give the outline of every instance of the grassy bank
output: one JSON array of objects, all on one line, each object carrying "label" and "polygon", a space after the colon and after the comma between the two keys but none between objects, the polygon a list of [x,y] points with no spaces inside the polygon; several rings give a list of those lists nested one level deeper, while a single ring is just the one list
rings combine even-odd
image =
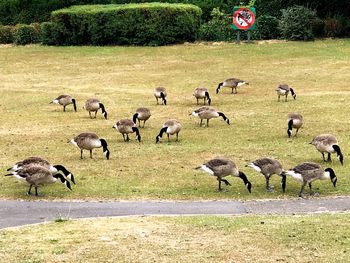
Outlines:
[{"label": "grassy bank", "polygon": [[[348,175],[350,143],[348,137],[350,106],[350,88],[348,84],[350,60],[350,40],[327,40],[311,42],[280,42],[237,46],[232,44],[214,45],[187,45],[160,47],[84,47],[0,46],[1,136],[0,168],[3,173],[15,162],[29,156],[41,156],[56,164],[63,164],[75,174],[78,183],[70,193],[61,185],[48,186],[39,191],[47,198],[92,199],[162,199],[271,198],[296,197],[300,187],[298,182],[288,179],[286,195],[281,194],[279,177],[272,177],[275,193],[266,193],[264,177],[245,167],[248,162],[264,156],[279,158],[286,169],[304,161],[313,161],[322,164],[321,154],[312,146],[308,144],[314,136],[323,133],[331,133],[337,136],[344,154],[344,167],[333,156],[334,162],[326,165],[333,168],[338,176],[338,188],[333,188],[331,182],[314,182],[322,196],[350,194],[350,179]],[[216,179],[192,169],[215,156],[225,156],[233,159],[246,174],[253,185],[252,194],[248,193],[240,179],[228,178],[232,185],[227,192],[218,193]],[[199,126],[199,120],[188,114],[198,107],[192,93],[197,86],[204,86],[209,89],[212,99],[212,105],[231,119],[231,126],[218,119],[212,120],[209,128]],[[152,117],[141,131],[143,142],[138,144],[132,135],[131,143],[124,143],[121,135],[111,128],[121,118],[131,118],[136,108],[146,106],[151,109]],[[72,145],[68,144],[67,140],[84,131],[93,131],[108,141],[112,159],[105,160],[100,149],[94,150],[94,159],[79,159],[80,151]],[[177,118],[183,125],[179,142],[155,144],[155,139],[164,121],[169,118]],[[1,198],[26,198],[27,187],[8,177],[0,176]],[[105,121],[100,114],[92,121],[82,107],[86,99],[97,96],[104,104],[109,114],[109,119]],[[288,112],[300,112],[304,117],[305,123],[298,138],[287,139],[287,116]],[[216,85],[227,77],[237,77],[249,81],[251,85],[240,88],[237,95],[231,95],[229,89],[223,88],[219,94],[215,94]],[[73,112],[71,106],[65,114],[60,106],[49,104],[53,98],[66,93],[76,96],[79,112]],[[278,102],[275,88],[282,83],[286,83],[295,88],[298,99]],[[157,105],[152,92],[156,86],[165,86],[168,91],[168,106]]]},{"label": "grassy bank", "polygon": [[0,231],[0,262],[34,262],[38,263],[67,262],[206,262],[348,262],[350,244],[349,237],[350,233],[349,214],[325,215],[293,216],[254,216],[232,217],[144,217],[66,221]]}]

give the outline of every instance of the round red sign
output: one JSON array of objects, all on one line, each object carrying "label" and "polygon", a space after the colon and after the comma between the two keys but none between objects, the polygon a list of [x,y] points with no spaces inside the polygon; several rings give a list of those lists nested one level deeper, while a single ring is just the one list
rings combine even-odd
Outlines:
[{"label": "round red sign", "polygon": [[250,9],[246,8],[241,8],[237,10],[236,10],[233,15],[233,22],[236,26],[238,28],[244,30],[248,29],[254,24],[255,20],[255,16],[253,12]]}]

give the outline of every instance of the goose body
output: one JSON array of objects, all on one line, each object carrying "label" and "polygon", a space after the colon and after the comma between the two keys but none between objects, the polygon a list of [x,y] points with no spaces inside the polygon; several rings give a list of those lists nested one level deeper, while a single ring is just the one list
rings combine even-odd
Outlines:
[{"label": "goose body", "polygon": [[75,179],[73,174],[69,171],[62,165],[52,165],[46,160],[40,157],[29,157],[25,159],[16,163],[16,164],[6,170],[9,171],[16,171],[21,169],[25,166],[33,164],[39,165],[48,169],[52,172],[50,173],[56,174],[60,172],[63,172],[64,176],[70,180],[75,184]]},{"label": "goose body", "polygon": [[136,125],[136,121],[138,121],[139,125],[139,127],[141,127],[141,123],[139,122],[143,121],[143,126],[142,126],[144,129],[145,123],[151,116],[151,113],[149,109],[144,107],[142,107],[137,109],[136,110],[133,116],[133,121]]},{"label": "goose body", "polygon": [[164,132],[165,134],[166,132],[168,139],[168,143],[171,135],[177,134],[176,135],[176,141],[178,141],[178,135],[182,127],[181,123],[177,120],[173,119],[165,122],[164,123],[160,132],[156,137],[156,143],[158,143],[162,137]]},{"label": "goose body", "polygon": [[117,123],[112,127],[116,129],[122,134],[124,141],[130,141],[129,135],[128,134],[136,132],[136,137],[139,142],[141,142],[141,136],[139,132],[139,129],[137,128],[135,123],[130,119],[122,119],[118,121],[117,122]]},{"label": "goose body", "polygon": [[240,87],[244,85],[249,85],[249,82],[247,82],[243,80],[236,78],[230,78],[218,84],[218,86],[216,90],[217,95],[222,87],[227,87],[232,89],[232,92],[233,94],[235,89],[235,94],[237,94],[237,87]]},{"label": "goose body", "polygon": [[286,178],[284,174],[283,175],[283,170],[282,165],[279,160],[271,158],[266,157],[255,160],[247,165],[247,166],[262,174],[265,177],[266,181],[266,190],[269,192],[273,190],[270,186],[269,181],[270,177],[274,174],[281,176],[282,176],[282,188],[283,192],[285,192],[286,184]]},{"label": "goose body", "polygon": [[102,147],[103,148],[103,152],[107,160],[109,159],[110,153],[110,152],[107,147],[107,143],[105,139],[100,139],[97,134],[90,132],[86,132],[80,134],[74,138],[70,141],[73,145],[77,146],[81,151],[81,159],[83,159],[83,150],[89,150],[90,152],[90,158],[92,158],[92,151],[93,149]]},{"label": "goose body", "polygon": [[193,95],[197,100],[197,106],[199,103],[199,99],[203,99],[204,106],[206,103],[206,99],[208,102],[209,107],[211,104],[211,99],[209,93],[207,89],[202,87],[199,87],[195,89]]},{"label": "goose body", "polygon": [[28,195],[32,194],[31,193],[31,189],[34,185],[35,189],[35,195],[38,196],[37,188],[42,185],[54,183],[59,179],[69,190],[72,190],[69,181],[65,179],[63,175],[59,173],[54,174],[47,168],[35,163],[31,163],[23,166],[19,170],[13,171],[5,176],[12,176],[19,180],[29,183],[30,187],[28,191]]},{"label": "goose body", "polygon": [[285,174],[290,176],[299,181],[303,184],[302,185],[299,195],[301,198],[303,195],[303,191],[306,184],[309,184],[310,194],[312,193],[312,182],[316,180],[323,180],[330,179],[332,182],[334,187],[336,186],[337,178],[335,174],[333,169],[329,168],[324,169],[318,164],[310,162],[305,162],[298,165],[293,168],[286,171],[285,170]]},{"label": "goose body", "polygon": [[218,111],[214,108],[209,106],[202,106],[191,113],[191,115],[199,117],[201,121],[200,122],[200,126],[202,126],[202,123],[205,118],[207,121],[207,127],[209,127],[209,120],[213,118],[215,118],[222,117],[225,122],[230,125],[229,119],[226,117],[224,113]]},{"label": "goose body", "polygon": [[85,106],[84,107],[89,113],[90,118],[92,118],[91,112],[94,112],[95,114],[94,118],[96,118],[97,112],[100,108],[105,119],[107,119],[107,114],[108,116],[106,109],[105,111],[105,107],[98,99],[94,98],[90,98],[85,102]]},{"label": "goose body", "polygon": [[336,153],[339,160],[342,165],[343,165],[343,155],[339,146],[337,138],[333,135],[329,134],[322,134],[317,136],[309,143],[313,145],[314,145],[316,149],[320,152],[321,152],[324,161],[326,161],[324,154],[324,153],[328,153],[328,157],[327,161],[331,161],[331,153]]},{"label": "goose body", "polygon": [[282,84],[280,85],[276,88],[276,90],[278,97],[278,101],[280,101],[280,96],[285,96],[285,101],[287,101],[287,97],[289,93],[289,91],[292,95],[295,101],[296,97],[296,93],[295,93],[293,88],[290,87],[286,84]]},{"label": "goose body", "polygon": [[221,181],[225,183],[225,185],[231,185],[226,179],[222,179],[225,177],[231,175],[235,177],[238,177],[242,179],[248,191],[251,192],[251,188],[252,186],[251,184],[244,173],[240,171],[239,170],[234,162],[226,158],[221,157],[217,157],[207,162],[196,168],[196,169],[200,169],[209,174],[216,177],[219,183],[218,190],[222,191],[221,185]]},{"label": "goose body", "polygon": [[296,130],[295,136],[297,136],[297,134],[300,128],[302,127],[303,123],[303,118],[301,114],[297,113],[291,113],[289,114],[288,115],[288,127],[287,131],[288,137],[291,137],[292,133],[292,129],[295,128]]},{"label": "goose body", "polygon": [[72,104],[75,111],[77,111],[76,102],[75,98],[72,97],[72,96],[65,94],[66,95],[61,95],[50,102],[50,104],[52,103],[62,105],[63,107],[63,111],[65,112],[66,110],[66,106]]},{"label": "goose body", "polygon": [[163,87],[156,87],[154,91],[154,95],[156,99],[158,105],[158,99],[162,99],[162,104],[166,105],[167,103],[167,98],[166,100],[167,94],[166,89]]}]

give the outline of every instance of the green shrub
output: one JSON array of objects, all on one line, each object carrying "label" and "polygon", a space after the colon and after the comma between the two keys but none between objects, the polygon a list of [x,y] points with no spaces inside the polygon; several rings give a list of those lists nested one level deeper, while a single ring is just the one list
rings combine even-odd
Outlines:
[{"label": "green shrub", "polygon": [[256,29],[253,33],[253,38],[256,39],[275,39],[279,37],[279,28],[278,30],[279,21],[276,17],[268,15],[263,15],[256,18]]},{"label": "green shrub", "polygon": [[290,40],[312,40],[314,37],[312,30],[311,23],[316,17],[316,11],[315,11],[303,6],[296,6],[291,7],[282,10],[282,16],[279,24],[279,28],[281,32],[283,38]]},{"label": "green shrub", "polygon": [[[76,45],[90,44],[97,45],[115,44],[140,45],[163,45],[188,41],[194,41],[197,37],[200,22],[201,10],[197,6],[182,4],[146,3],[144,4],[110,5],[95,5],[75,6],[65,9],[54,11],[52,14],[52,20],[53,24],[45,24],[45,30],[43,30],[43,38],[45,44]],[[52,42],[48,39],[52,37]]]},{"label": "green shrub", "polygon": [[41,22],[48,21],[50,17],[50,13],[55,10],[71,6],[71,5],[86,4],[109,4],[112,0],[0,0],[0,23],[8,25],[23,24],[29,24],[33,22]]},{"label": "green shrub", "polygon": [[224,13],[217,8],[214,8],[211,13],[212,19],[208,22],[201,25],[199,33],[200,39],[208,41],[224,41],[231,40],[232,36],[231,21],[232,21],[231,16],[225,13]]},{"label": "green shrub", "polygon": [[344,16],[338,15],[337,16],[326,18],[324,22],[324,27],[325,35],[328,37],[339,37],[344,36],[348,25],[347,20]]},{"label": "green shrub", "polygon": [[4,26],[0,25],[0,44],[6,44],[13,43],[13,39],[14,27],[12,26]]},{"label": "green shrub", "polygon": [[45,22],[41,24],[42,44],[47,45],[63,45],[65,41],[66,35],[64,27],[58,24],[51,22]]},{"label": "green shrub", "polygon": [[149,0],[111,0],[111,3],[116,4],[136,3],[155,2],[176,3],[181,3],[192,4],[198,6],[202,9],[202,19],[205,21],[209,21],[211,18],[211,13],[214,8],[217,8],[221,10],[225,10],[222,12],[231,13],[232,13],[232,10],[233,6],[237,5],[242,1],[238,0],[153,0],[155,1]]},{"label": "green shrub", "polygon": [[32,25],[28,25],[20,24],[15,27],[14,36],[14,43],[20,45],[24,45],[28,44],[35,43],[39,42],[41,40],[40,31],[38,31],[36,27]]},{"label": "green shrub", "polygon": [[313,20],[311,21],[311,25],[312,31],[314,36],[320,38],[325,36],[325,21],[317,17]]}]

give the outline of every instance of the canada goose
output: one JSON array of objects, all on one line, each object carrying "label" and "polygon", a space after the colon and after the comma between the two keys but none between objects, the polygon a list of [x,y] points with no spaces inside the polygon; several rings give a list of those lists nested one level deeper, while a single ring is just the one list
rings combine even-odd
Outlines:
[{"label": "canada goose", "polygon": [[304,188],[307,183],[309,184],[310,194],[312,194],[312,187],[311,183],[315,180],[321,179],[320,180],[330,179],[332,182],[334,187],[336,187],[337,178],[335,174],[333,169],[329,168],[324,169],[318,164],[310,162],[304,162],[285,172],[286,174],[291,176],[295,179],[302,182],[302,186],[298,197],[302,197]]},{"label": "canada goose", "polygon": [[38,164],[32,164],[34,163],[23,166],[20,170],[13,171],[9,174],[4,175],[7,176],[13,176],[17,179],[23,181],[31,185],[30,186],[28,191],[28,195],[30,195],[32,186],[36,187],[35,188],[35,195],[38,196],[38,193],[37,188],[45,184],[55,183],[58,179],[70,190],[72,190],[69,181],[65,179],[65,178],[62,174],[58,173],[54,174],[48,169]]},{"label": "canada goose", "polygon": [[60,96],[50,102],[50,103],[59,104],[63,106],[63,110],[65,113],[66,109],[66,106],[70,104],[73,104],[73,107],[75,111],[77,111],[76,102],[75,98],[69,95],[60,95]]},{"label": "canada goose", "polygon": [[204,105],[206,104],[206,100],[208,100],[208,104],[210,107],[211,103],[211,98],[210,98],[208,90],[205,88],[199,87],[195,89],[194,92],[193,97],[194,95],[197,100],[197,106],[199,103],[199,99],[203,99]]},{"label": "canada goose", "polygon": [[147,108],[142,107],[137,109],[134,115],[133,116],[133,121],[136,125],[136,122],[138,119],[139,127],[141,127],[141,125],[140,121],[143,120],[143,126],[142,126],[144,129],[145,123],[151,116],[151,113],[149,109]]},{"label": "canada goose", "polygon": [[107,143],[105,139],[100,139],[95,133],[89,132],[85,132],[87,133],[82,133],[77,136],[69,142],[81,149],[81,159],[83,159],[83,150],[89,150],[90,152],[90,158],[92,158],[92,149],[101,147],[103,148],[103,152],[107,160],[109,160],[110,152],[107,147]]},{"label": "canada goose", "polygon": [[95,112],[95,114],[94,118],[96,118],[97,112],[100,108],[105,119],[107,119],[107,113],[105,109],[105,107],[98,99],[94,98],[90,98],[85,102],[85,106],[84,107],[89,113],[90,118],[92,118],[91,113],[91,112]]},{"label": "canada goose", "polygon": [[295,101],[296,97],[296,94],[293,89],[293,88],[290,87],[286,84],[282,84],[280,85],[276,88],[276,89],[278,96],[278,101],[280,101],[280,96],[285,96],[285,101],[287,101],[287,97],[290,91]]},{"label": "canada goose", "polygon": [[223,182],[227,185],[232,185],[225,179],[221,179],[226,176],[230,175],[241,178],[249,192],[251,193],[251,189],[252,185],[251,184],[248,180],[246,176],[243,172],[239,171],[235,163],[230,160],[225,158],[217,157],[205,163],[199,167],[195,168],[196,169],[200,169],[210,174],[211,175],[216,176],[219,183],[218,191],[222,191],[221,184],[221,182]]},{"label": "canada goose", "polygon": [[181,123],[178,121],[174,119],[173,120],[169,120],[164,123],[162,129],[161,129],[159,134],[156,137],[156,143],[158,143],[162,137],[162,136],[164,132],[166,133],[168,138],[168,143],[170,135],[176,134],[176,141],[178,141],[178,135],[182,127]]},{"label": "canada goose", "polygon": [[162,100],[162,104],[166,105],[167,103],[166,96],[167,98],[167,93],[164,87],[156,87],[154,91],[154,95],[157,101],[157,105],[158,103],[158,99],[161,98]]},{"label": "canada goose", "polygon": [[129,133],[133,133],[136,132],[136,138],[140,143],[141,141],[141,136],[138,128],[137,128],[135,123],[130,119],[124,119],[117,121],[117,123],[111,128],[114,128],[118,130],[123,136],[124,141],[130,141],[130,139],[128,135]]},{"label": "canada goose", "polygon": [[327,161],[330,162],[331,160],[331,153],[332,153],[336,152],[337,156],[337,157],[342,165],[343,165],[343,155],[340,148],[338,144],[338,141],[334,135],[328,134],[322,134],[317,136],[309,143],[313,145],[314,145],[319,152],[321,152],[324,161],[326,162],[324,154],[326,152],[328,153],[328,157]]},{"label": "canada goose", "polygon": [[50,170],[53,174],[57,174],[59,171],[63,172],[64,176],[70,180],[74,185],[75,183],[74,175],[69,171],[62,165],[53,165],[53,166],[46,160],[40,157],[29,157],[25,159],[16,163],[16,164],[6,170],[9,171],[14,171],[22,169],[22,167],[31,164],[35,164],[40,165]]},{"label": "canada goose", "polygon": [[296,128],[296,130],[295,137],[296,137],[299,130],[302,127],[303,123],[303,118],[301,114],[297,113],[291,113],[289,114],[288,115],[288,126],[287,133],[289,138],[291,137],[292,133],[292,129],[295,128]]},{"label": "canada goose", "polygon": [[248,85],[249,85],[249,83],[243,80],[242,80],[235,78],[230,78],[218,84],[216,91],[217,95],[219,92],[221,87],[227,87],[232,88],[232,94],[234,93],[233,91],[235,88],[235,94],[237,94],[237,87],[239,87],[245,84]]},{"label": "canada goose", "polygon": [[226,121],[228,125],[230,125],[230,121],[229,120],[224,114],[224,113],[217,111],[215,108],[207,106],[202,106],[191,113],[190,115],[197,116],[200,118],[200,126],[202,126],[203,119],[206,119],[207,121],[207,127],[209,127],[209,120],[213,118],[222,117],[224,121]]},{"label": "canada goose", "polygon": [[272,175],[274,174],[278,175],[282,177],[282,188],[283,192],[285,192],[286,184],[286,177],[284,173],[283,172],[282,165],[279,160],[274,159],[265,157],[266,158],[261,158],[254,161],[248,164],[247,166],[250,167],[264,175],[266,180],[266,190],[269,192],[273,191],[269,184],[269,180]]}]

